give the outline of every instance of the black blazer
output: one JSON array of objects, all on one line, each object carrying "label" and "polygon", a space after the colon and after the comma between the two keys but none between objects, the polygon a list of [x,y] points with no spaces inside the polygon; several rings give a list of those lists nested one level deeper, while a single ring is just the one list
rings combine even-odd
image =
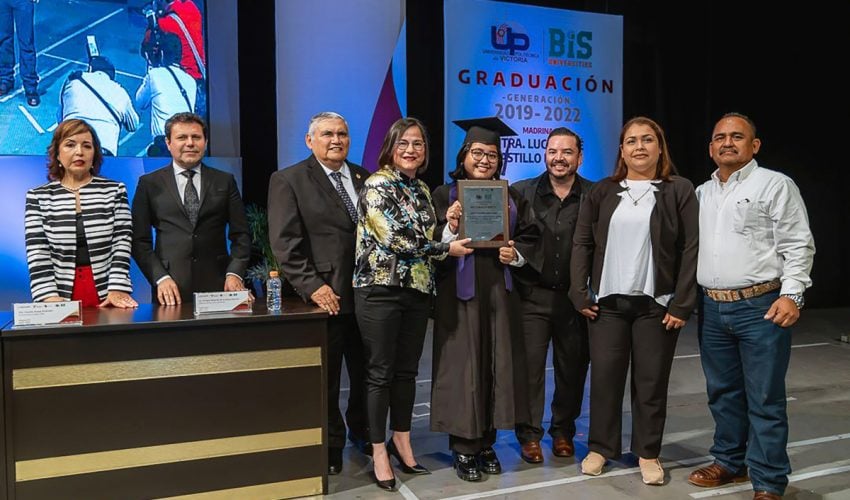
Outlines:
[{"label": "black blazer", "polygon": [[[294,165],[275,172],[270,178],[268,199],[269,215],[269,236],[272,248],[283,274],[305,302],[309,302],[311,295],[324,284],[329,285],[340,298],[340,313],[354,313],[352,281],[354,269],[356,224],[352,221],[342,200],[315,156],[311,156]],[[370,172],[359,166],[347,161],[355,189],[359,193]]]},{"label": "black blazer", "polygon": [[[675,294],[668,307],[668,313],[680,319],[688,319],[696,304],[696,273],[698,248],[699,208],[692,183],[683,177],[671,176],[670,180],[656,184],[656,204],[650,216],[650,236],[655,267],[655,295]],[[582,203],[574,236],[570,267],[571,275],[570,299],[578,310],[590,307],[593,303],[588,286],[588,277],[594,291],[599,288],[611,217],[622,199],[618,194],[625,190],[619,183],[607,178],[596,183]]]},{"label": "black blazer", "polygon": [[[243,277],[250,257],[251,242],[243,204],[234,178],[231,174],[201,165],[200,207],[196,226],[192,226],[182,204],[172,166],[172,164],[140,177],[132,206],[133,230],[132,254],[140,269],[151,284],[154,303],[156,299],[156,281],[169,274],[178,285],[183,301],[192,301],[194,292],[223,291],[226,273],[233,273]],[[152,235],[152,228],[156,229],[155,247]],[[228,237],[230,241],[230,256],[227,247]]]}]

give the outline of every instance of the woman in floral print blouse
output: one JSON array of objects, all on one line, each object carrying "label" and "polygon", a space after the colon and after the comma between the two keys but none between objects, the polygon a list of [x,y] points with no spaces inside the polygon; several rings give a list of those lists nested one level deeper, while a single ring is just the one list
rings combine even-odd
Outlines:
[{"label": "woman in floral print blouse", "polygon": [[[367,405],[376,481],[379,487],[390,490],[395,488],[395,477],[390,465],[388,453],[396,458],[402,471],[409,474],[427,474],[428,470],[416,463],[410,443],[411,418],[415,393],[415,379],[423,346],[431,300],[435,290],[432,261],[471,253],[465,246],[469,239],[446,243],[433,239],[436,218],[428,186],[416,177],[427,169],[429,155],[427,135],[423,124],[415,118],[401,118],[393,124],[385,137],[379,158],[380,168],[366,182],[359,196],[356,259],[354,278],[356,315],[363,340],[367,362]],[[393,437],[385,446],[388,409]]]}]

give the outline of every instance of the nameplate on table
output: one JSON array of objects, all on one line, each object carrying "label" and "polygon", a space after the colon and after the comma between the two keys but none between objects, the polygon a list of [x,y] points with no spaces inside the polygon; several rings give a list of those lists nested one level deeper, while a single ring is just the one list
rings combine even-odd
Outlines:
[{"label": "nameplate on table", "polygon": [[210,313],[252,313],[250,292],[246,290],[240,291],[231,291],[194,293],[194,315],[198,315]]},{"label": "nameplate on table", "polygon": [[49,302],[19,303],[13,304],[13,310],[14,318],[13,323],[15,327],[23,327],[53,325],[78,325],[82,324],[81,301],[60,301],[58,302]]}]

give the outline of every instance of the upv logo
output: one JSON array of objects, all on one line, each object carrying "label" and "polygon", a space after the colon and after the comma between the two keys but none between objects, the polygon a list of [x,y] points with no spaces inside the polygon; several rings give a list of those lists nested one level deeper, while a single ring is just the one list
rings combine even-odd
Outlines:
[{"label": "upv logo", "polygon": [[508,50],[510,55],[514,55],[518,51],[525,51],[529,49],[530,45],[530,39],[527,34],[516,31],[505,23],[498,26],[491,26],[491,44],[494,49],[501,50]]}]

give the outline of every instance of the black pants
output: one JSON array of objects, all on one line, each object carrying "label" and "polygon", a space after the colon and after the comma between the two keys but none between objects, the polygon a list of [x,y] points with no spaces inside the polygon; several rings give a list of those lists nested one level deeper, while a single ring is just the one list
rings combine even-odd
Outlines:
[{"label": "black pants", "polygon": [[415,396],[415,383],[426,331],[431,297],[421,292],[409,288],[382,286],[355,288],[355,307],[359,326],[362,334],[366,365],[367,404],[369,424],[369,436],[372,443],[384,443],[386,439],[386,424],[388,409],[390,413],[390,427],[393,431],[410,432],[412,413]]},{"label": "black pants", "polygon": [[666,416],[668,382],[679,330],[666,330],[662,322],[666,309],[650,297],[614,295],[599,300],[599,317],[589,325],[589,341],[591,365],[591,379],[589,449],[609,458],[619,457],[622,449],[622,405],[627,374],[631,361],[632,452],[642,458],[657,458],[660,452]]},{"label": "black pants", "polygon": [[463,454],[472,455],[477,454],[487,448],[492,447],[496,440],[497,434],[496,429],[485,432],[485,435],[479,438],[469,439],[453,435],[449,435],[449,446],[452,451]]},{"label": "black pants", "polygon": [[522,443],[541,440],[543,436],[542,422],[545,402],[546,361],[550,339],[553,347],[554,392],[551,404],[552,418],[548,433],[554,437],[573,438],[576,432],[575,420],[580,416],[589,361],[587,322],[571,305],[566,290],[560,291],[534,286],[523,299],[522,306],[523,333],[527,357],[528,381],[527,389],[529,404],[530,421],[516,425],[516,437]]},{"label": "black pants", "polygon": [[[351,313],[328,317],[328,448],[341,448],[345,447],[346,431],[346,422],[351,433],[365,440],[368,426],[365,403],[365,361],[362,342],[355,315]],[[344,421],[339,407],[340,389],[340,380],[343,358],[346,365],[350,383],[350,389],[345,421]]]}]

